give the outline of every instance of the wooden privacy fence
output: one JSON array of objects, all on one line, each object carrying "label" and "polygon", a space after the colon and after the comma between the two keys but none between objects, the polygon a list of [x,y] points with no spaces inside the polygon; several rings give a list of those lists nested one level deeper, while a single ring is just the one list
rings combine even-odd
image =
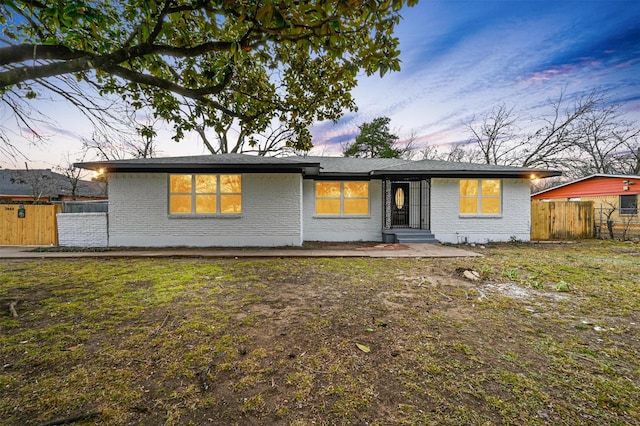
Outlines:
[{"label": "wooden privacy fence", "polygon": [[0,204],[0,245],[57,245],[58,241],[57,230],[56,213],[61,211],[61,205],[24,205],[24,218],[19,218],[19,204]]},{"label": "wooden privacy fence", "polygon": [[592,201],[553,201],[549,202],[533,201],[531,207],[531,240],[580,239],[593,238],[594,234],[594,209]]}]

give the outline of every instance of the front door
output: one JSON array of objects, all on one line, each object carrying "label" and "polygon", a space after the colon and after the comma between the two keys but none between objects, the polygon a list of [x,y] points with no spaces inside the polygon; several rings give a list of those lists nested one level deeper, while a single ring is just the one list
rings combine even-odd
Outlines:
[{"label": "front door", "polygon": [[393,182],[391,188],[392,222],[392,227],[409,227],[409,193],[410,184],[407,182]]}]

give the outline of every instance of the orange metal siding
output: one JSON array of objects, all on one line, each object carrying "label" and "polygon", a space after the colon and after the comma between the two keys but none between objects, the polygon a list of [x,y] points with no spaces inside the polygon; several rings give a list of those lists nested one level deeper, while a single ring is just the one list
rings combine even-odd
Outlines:
[{"label": "orange metal siding", "polygon": [[[565,199],[594,196],[617,195],[627,195],[640,194],[640,178],[635,179],[630,177],[626,179],[617,177],[594,177],[589,179],[560,187],[532,197],[534,200],[555,199]],[[624,185],[623,181],[630,181],[630,185]],[[624,189],[625,186],[629,189]]]}]

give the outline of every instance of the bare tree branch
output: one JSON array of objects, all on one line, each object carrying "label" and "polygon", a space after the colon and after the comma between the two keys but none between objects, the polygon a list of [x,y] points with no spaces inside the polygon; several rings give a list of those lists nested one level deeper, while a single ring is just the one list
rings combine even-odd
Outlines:
[{"label": "bare tree branch", "polygon": [[504,103],[495,107],[481,119],[480,123],[474,123],[476,120],[474,116],[466,125],[473,137],[475,147],[479,149],[482,155],[482,162],[486,164],[512,164],[516,160],[510,155],[518,148],[512,144],[516,130],[516,123],[518,119],[514,112],[514,107],[508,108]]}]

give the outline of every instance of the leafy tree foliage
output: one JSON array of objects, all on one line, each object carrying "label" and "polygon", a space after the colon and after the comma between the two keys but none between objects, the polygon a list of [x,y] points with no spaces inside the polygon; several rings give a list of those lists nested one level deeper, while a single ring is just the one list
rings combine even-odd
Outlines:
[{"label": "leafy tree foliage", "polygon": [[[405,0],[292,1],[288,0],[254,1],[238,0],[126,0],[121,2],[77,0],[55,1],[29,0],[4,0],[0,7],[0,24],[3,28],[0,51],[0,91],[4,102],[35,98],[47,90],[64,94],[64,79],[72,76],[105,94],[117,95],[137,109],[150,106],[156,116],[175,124],[175,140],[181,140],[183,132],[212,127],[218,135],[235,119],[247,134],[263,131],[275,119],[284,122],[296,135],[294,148],[308,149],[312,141],[307,126],[315,120],[338,119],[344,111],[357,109],[349,91],[357,84],[357,74],[362,71],[368,75],[400,70],[398,39],[392,35]],[[417,0],[406,0],[410,6]]]},{"label": "leafy tree foliage", "polygon": [[390,118],[386,117],[379,117],[374,119],[371,123],[365,123],[359,126],[360,134],[353,143],[345,147],[343,153],[345,157],[374,158],[399,158],[403,154],[403,150],[395,146],[399,138],[397,135],[391,133],[389,126],[390,122]]}]

